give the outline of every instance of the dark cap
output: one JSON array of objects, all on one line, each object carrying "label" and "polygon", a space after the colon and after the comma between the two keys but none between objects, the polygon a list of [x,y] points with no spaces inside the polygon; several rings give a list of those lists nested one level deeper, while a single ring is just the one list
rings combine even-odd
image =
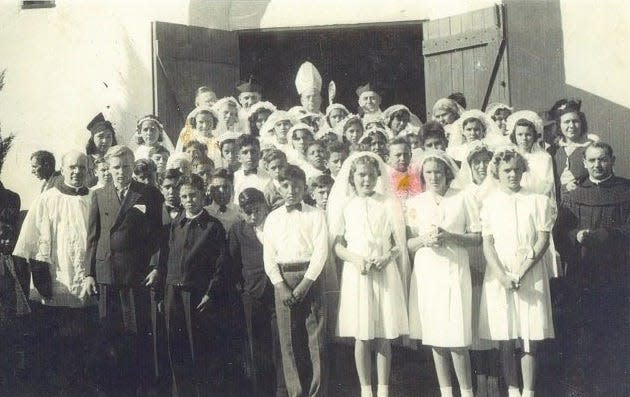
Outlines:
[{"label": "dark cap", "polygon": [[364,93],[370,91],[375,92],[380,95],[380,92],[378,87],[376,87],[376,84],[372,83],[367,83],[367,84],[359,86],[355,91],[358,97],[359,97]]},{"label": "dark cap", "polygon": [[108,129],[113,131],[113,128],[111,122],[107,121],[101,112],[94,117],[86,127],[91,133],[93,135],[104,130]]},{"label": "dark cap", "polygon": [[258,84],[254,83],[251,79],[249,81],[243,82],[236,87],[237,89],[240,93],[249,92],[253,92],[262,93],[262,86]]}]

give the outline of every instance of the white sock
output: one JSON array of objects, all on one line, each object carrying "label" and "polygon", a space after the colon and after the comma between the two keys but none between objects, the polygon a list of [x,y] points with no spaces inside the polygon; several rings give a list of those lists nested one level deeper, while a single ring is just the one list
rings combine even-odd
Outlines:
[{"label": "white sock", "polygon": [[508,388],[508,397],[521,397],[520,391],[518,387],[510,386]]},{"label": "white sock", "polygon": [[531,390],[523,389],[522,397],[534,397],[534,390]]},{"label": "white sock", "polygon": [[389,387],[388,385],[383,385],[379,384],[378,386],[377,384],[377,397],[388,397]]},{"label": "white sock", "polygon": [[361,386],[361,397],[371,397],[373,396],[372,387],[371,385],[367,385],[365,386]]},{"label": "white sock", "polygon": [[440,389],[441,397],[453,397],[453,392],[452,387],[448,386],[450,387],[440,387]]},{"label": "white sock", "polygon": [[464,389],[460,388],[460,391],[461,397],[474,397],[473,389]]}]

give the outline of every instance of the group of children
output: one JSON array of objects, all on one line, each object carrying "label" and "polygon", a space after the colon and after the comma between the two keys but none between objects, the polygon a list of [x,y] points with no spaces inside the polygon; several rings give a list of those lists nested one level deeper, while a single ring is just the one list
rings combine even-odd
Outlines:
[{"label": "group of children", "polygon": [[[375,356],[377,380],[376,396],[387,397],[389,390],[393,340],[412,347],[417,339],[431,347],[442,397],[453,396],[450,366],[452,361],[462,396],[472,396],[475,383],[477,396],[498,395],[499,381],[493,367],[500,361],[509,396],[528,396],[534,396],[537,343],[554,336],[548,278],[559,273],[551,233],[556,215],[556,201],[585,174],[575,159],[596,137],[587,134],[584,116],[576,102],[561,101],[554,105],[555,132],[535,113],[495,103],[485,111],[465,109],[460,97],[439,99],[432,110],[433,120],[423,124],[405,105],[395,105],[381,112],[379,95],[367,85],[357,90],[362,111],[354,115],[342,104],[330,103],[324,115],[299,107],[284,111],[267,102],[250,103],[246,112],[235,98],[218,99],[204,86],[197,91],[196,107],[190,114],[174,146],[158,118],[150,114],[137,121],[134,180],[160,189],[164,198],[160,251],[153,259],[162,281],[159,297],[163,299],[173,388],[181,395],[218,387],[207,383],[217,368],[216,356],[231,356],[225,323],[242,325],[248,341],[242,349],[254,389],[264,395],[327,395],[330,341],[354,338],[354,356],[362,397],[373,396],[372,361]],[[99,188],[113,182],[105,155],[117,142],[113,127],[100,113],[89,125],[90,185]],[[518,376],[516,349],[521,349],[522,383]]]}]

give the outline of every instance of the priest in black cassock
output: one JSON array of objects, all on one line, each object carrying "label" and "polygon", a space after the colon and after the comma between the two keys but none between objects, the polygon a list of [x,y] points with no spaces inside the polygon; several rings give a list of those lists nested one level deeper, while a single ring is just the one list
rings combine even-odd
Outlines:
[{"label": "priest in black cassock", "polygon": [[567,344],[564,346],[569,382],[583,390],[588,395],[629,395],[630,383],[625,372],[629,368],[628,307],[630,227],[630,180],[614,175],[613,168],[615,161],[612,147],[606,143],[596,142],[587,147],[584,154],[584,165],[590,175],[575,190],[568,193],[561,202],[558,228],[559,232],[559,249],[567,265],[563,291],[567,294],[561,304],[560,329]]}]

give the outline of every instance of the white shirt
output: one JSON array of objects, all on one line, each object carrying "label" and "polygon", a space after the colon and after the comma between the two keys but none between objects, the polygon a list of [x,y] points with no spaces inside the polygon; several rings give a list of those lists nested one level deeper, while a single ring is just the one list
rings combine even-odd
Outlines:
[{"label": "white shirt", "polygon": [[235,203],[237,203],[239,194],[246,188],[255,188],[261,191],[264,191],[265,187],[269,182],[270,178],[260,175],[262,174],[261,169],[256,173],[245,175],[243,170],[239,168],[234,174],[234,194],[233,199]]},{"label": "white shirt", "polygon": [[314,207],[302,203],[302,210],[288,212],[285,205],[271,212],[266,220],[263,232],[264,264],[265,271],[271,281],[275,285],[283,281],[278,263],[291,263],[308,262],[309,264],[304,277],[314,281],[318,278],[326,262],[328,255],[328,232],[324,212]]}]

